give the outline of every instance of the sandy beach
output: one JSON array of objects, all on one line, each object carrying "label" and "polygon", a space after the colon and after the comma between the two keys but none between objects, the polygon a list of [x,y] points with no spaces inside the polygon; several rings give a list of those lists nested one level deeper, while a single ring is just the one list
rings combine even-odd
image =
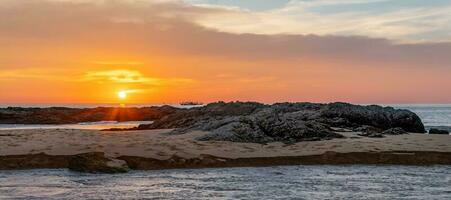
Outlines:
[{"label": "sandy beach", "polygon": [[[276,159],[282,157],[294,157],[318,156],[330,153],[367,153],[406,152],[430,152],[451,153],[451,135],[430,135],[413,133],[402,135],[387,135],[383,138],[371,138],[358,136],[356,132],[341,132],[346,138],[318,141],[305,141],[289,145],[278,142],[266,144],[207,141],[196,141],[195,138],[201,136],[207,132],[195,131],[180,135],[169,135],[170,129],[158,130],[125,131],[121,132],[88,130],[54,130],[36,129],[34,130],[6,130],[0,131],[0,158],[18,158],[31,155],[66,156],[92,152],[104,152],[107,156],[115,158],[124,157],[131,157],[143,159],[162,160],[167,160],[175,157],[179,159],[198,159],[207,156],[228,159],[257,159],[262,158],[266,159],[266,165],[271,163],[271,158]],[[274,164],[280,164],[280,160]],[[252,162],[247,161],[250,166]]]},{"label": "sandy beach", "polygon": [[88,130],[42,130],[24,130],[0,131],[0,155],[18,155],[42,153],[50,155],[71,155],[90,152],[103,152],[112,157],[127,156],[135,156],[160,159],[166,159],[174,155],[185,158],[193,158],[202,155],[210,155],[219,157],[230,158],[269,157],[319,155],[329,151],[342,153],[357,152],[416,151],[451,152],[451,135],[431,135],[414,133],[403,135],[387,135],[383,138],[371,138],[358,136],[356,132],[344,132],[345,138],[320,141],[306,141],[288,145],[279,142],[266,144],[225,142],[226,141],[196,141],[195,138],[207,132],[196,131],[180,135],[169,135],[170,130],[149,130],[120,132]]}]

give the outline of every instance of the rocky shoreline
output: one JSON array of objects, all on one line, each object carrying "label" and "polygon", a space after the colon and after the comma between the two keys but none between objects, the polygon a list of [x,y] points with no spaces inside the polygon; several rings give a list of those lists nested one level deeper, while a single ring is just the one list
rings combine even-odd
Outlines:
[{"label": "rocky shoreline", "polygon": [[217,102],[201,107],[186,109],[180,109],[167,106],[143,108],[115,108],[73,109],[61,108],[33,109],[9,108],[0,110],[0,123],[11,121],[28,123],[43,122],[51,122],[60,123],[69,121],[94,120],[156,120],[151,124],[145,124],[129,129],[117,129],[100,131],[84,130],[13,130],[0,132],[0,144],[6,148],[0,149],[0,169],[67,168],[76,171],[94,173],[98,172],[109,173],[126,172],[131,169],[144,170],[182,168],[227,167],[251,167],[281,165],[389,164],[398,165],[451,165],[451,153],[450,138],[444,134],[432,136],[424,135],[425,129],[421,119],[412,111],[374,105],[365,106],[342,103],[319,104],[315,103],[279,103],[270,105],[253,102]]},{"label": "rocky shoreline", "polygon": [[28,108],[16,107],[0,108],[0,124],[74,124],[84,122],[111,121],[149,121],[156,120],[173,113],[181,109],[169,106],[163,106],[159,107],[155,106],[153,107],[144,107],[140,108],[132,107],[108,107],[86,108],[72,108],[60,107],[38,108]]},{"label": "rocky shoreline", "polygon": [[[175,156],[164,160],[159,159],[134,156],[121,156],[114,159],[125,161],[127,168],[135,170],[151,170],[170,169],[193,168],[211,168],[234,167],[257,167],[281,165],[353,165],[357,164],[376,165],[451,165],[451,152],[433,152],[411,151],[396,151],[392,152],[357,152],[347,153],[329,152],[319,155],[297,156],[264,157],[246,158],[224,158],[208,155],[202,155],[198,157],[189,159]],[[103,153],[97,152],[88,153],[73,155],[50,155],[42,153],[36,154],[0,156],[0,170],[48,169],[64,168],[73,169],[75,164],[70,162],[81,155],[96,162],[103,156]],[[119,172],[125,172],[128,170],[118,171],[111,171],[100,166],[95,166],[87,172],[104,172],[108,173]]]},{"label": "rocky shoreline", "polygon": [[389,107],[383,107],[375,105],[364,106],[338,102],[326,104],[312,103],[279,103],[268,105],[255,102],[217,102],[198,108],[183,110],[178,110],[161,118],[150,124],[145,124],[129,129],[112,129],[116,131],[131,130],[174,129],[173,134],[184,134],[191,131],[209,131],[207,135],[197,138],[200,141],[225,141],[259,143],[281,142],[289,144],[305,141],[327,140],[335,138],[342,138],[343,136],[335,132],[334,129],[363,132],[361,136],[374,137],[384,137],[384,135],[394,135],[407,134],[407,132],[424,133],[425,129],[421,119],[414,113],[408,110],[396,109]]}]

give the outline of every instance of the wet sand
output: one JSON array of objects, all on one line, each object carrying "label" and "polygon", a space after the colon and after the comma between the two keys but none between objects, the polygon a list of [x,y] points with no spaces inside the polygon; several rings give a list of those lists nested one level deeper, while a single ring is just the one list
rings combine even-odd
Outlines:
[{"label": "wet sand", "polygon": [[[204,132],[196,131],[181,135],[169,135],[170,130],[149,130],[118,132],[87,130],[54,130],[37,129],[33,130],[6,130],[0,131],[0,158],[20,158],[32,155],[44,155],[50,158],[60,156],[64,160],[68,156],[91,152],[104,152],[108,157],[121,158],[137,166],[139,162],[152,161],[154,165],[166,165],[162,163],[154,162],[174,159],[191,160],[210,158],[227,160],[229,164],[223,164],[219,166],[239,166],[244,164],[230,164],[232,160],[243,162],[249,162],[249,165],[266,165],[286,163],[291,164],[301,163],[303,157],[305,164],[315,164],[315,161],[307,162],[306,158],[312,158],[326,155],[331,156],[327,161],[318,161],[318,164],[334,164],[333,155],[359,155],[363,159],[367,154],[374,155],[390,152],[416,152],[428,159],[428,153],[441,152],[440,156],[450,157],[451,165],[451,135],[428,135],[422,134],[388,135],[383,138],[370,138],[358,136],[356,132],[343,132],[345,138],[320,141],[301,142],[290,145],[279,143],[260,144],[252,143],[241,143],[213,141],[196,141],[195,138],[206,133]],[[419,159],[418,164],[447,164],[447,162],[432,161],[423,163]],[[202,167],[197,165],[182,164],[178,167]],[[384,164],[383,160],[374,163]],[[409,160],[410,165],[417,161]],[[364,161],[355,161],[356,165]],[[343,164],[353,164],[352,161]],[[387,164],[393,163],[387,160]],[[2,162],[9,162],[7,159]]]}]

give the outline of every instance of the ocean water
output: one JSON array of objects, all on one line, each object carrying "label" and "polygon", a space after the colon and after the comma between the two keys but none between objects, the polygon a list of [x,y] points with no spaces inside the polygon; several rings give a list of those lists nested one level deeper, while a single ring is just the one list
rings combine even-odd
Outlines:
[{"label": "ocean water", "polygon": [[14,171],[0,171],[0,199],[162,199],[356,199],[360,200],[371,199],[426,199],[447,200],[451,199],[451,166],[416,167],[412,166],[380,166],[354,165],[349,166],[283,166],[255,168],[234,168],[171,170],[143,171],[133,171],[127,174],[107,175],[80,174],[63,170],[36,170]]}]

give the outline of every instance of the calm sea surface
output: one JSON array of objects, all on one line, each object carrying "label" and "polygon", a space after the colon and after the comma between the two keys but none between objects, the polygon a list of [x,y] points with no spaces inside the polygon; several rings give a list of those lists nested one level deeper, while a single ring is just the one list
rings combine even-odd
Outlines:
[{"label": "calm sea surface", "polygon": [[180,170],[136,171],[127,174],[109,175],[97,175],[73,173],[66,170],[37,170],[15,171],[0,171],[0,199],[12,198],[17,199],[156,199],[359,199],[440,199],[447,200],[451,199],[451,166],[414,167],[404,166],[374,166],[357,165],[353,166],[295,166],[252,168],[232,168]]}]

